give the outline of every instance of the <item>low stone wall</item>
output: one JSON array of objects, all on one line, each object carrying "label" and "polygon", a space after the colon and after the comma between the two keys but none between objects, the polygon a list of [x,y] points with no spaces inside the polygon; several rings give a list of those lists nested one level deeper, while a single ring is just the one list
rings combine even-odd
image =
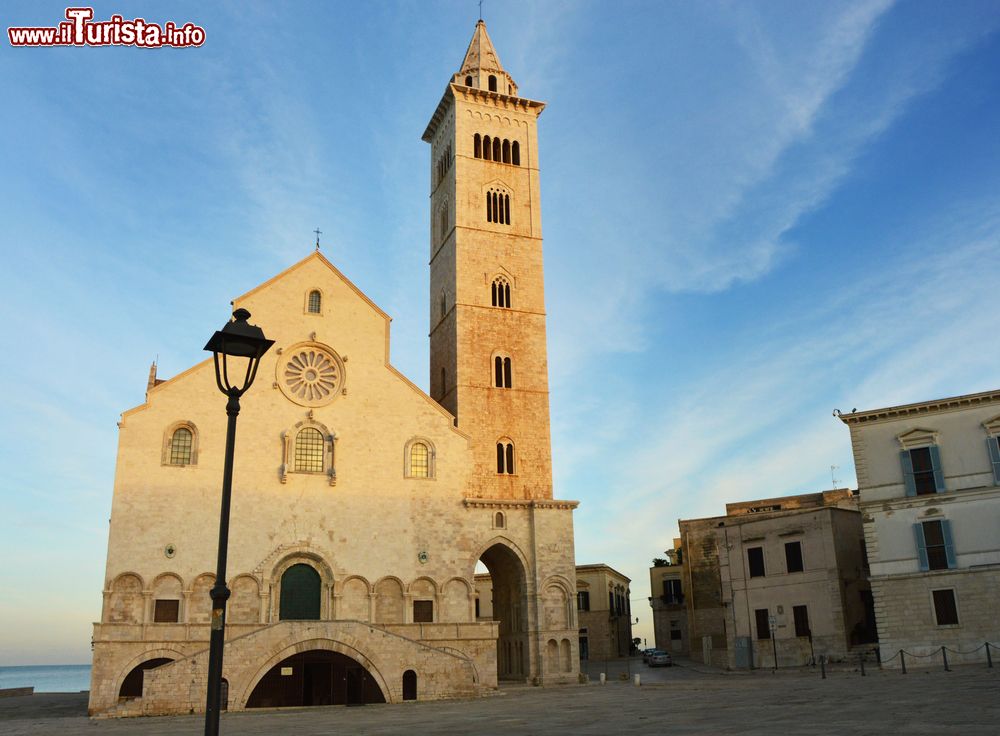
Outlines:
[{"label": "low stone wall", "polygon": [[34,690],[33,686],[29,687],[11,688],[0,689],[0,698],[10,697],[27,696],[32,695]]}]

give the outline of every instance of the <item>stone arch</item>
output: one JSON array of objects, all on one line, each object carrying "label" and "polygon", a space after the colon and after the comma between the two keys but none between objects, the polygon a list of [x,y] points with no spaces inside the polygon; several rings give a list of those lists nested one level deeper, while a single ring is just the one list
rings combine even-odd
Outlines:
[{"label": "stone arch", "polygon": [[212,606],[210,591],[214,585],[215,577],[214,573],[205,572],[197,576],[192,582],[189,594],[186,615],[187,623],[208,623],[210,619]]},{"label": "stone arch", "polygon": [[465,622],[470,620],[470,608],[474,593],[474,589],[467,579],[453,577],[444,583],[441,590],[441,611],[439,620],[443,622]]},{"label": "stone arch", "polygon": [[160,618],[160,622],[178,622],[183,621],[184,612],[182,606],[184,598],[184,587],[183,582],[179,575],[171,572],[166,572],[158,575],[151,584],[151,590],[153,602],[152,620],[157,623],[157,601],[176,601],[176,612],[168,611],[169,617],[165,618]]},{"label": "stone arch", "polygon": [[543,585],[542,601],[543,605],[543,627],[547,630],[564,630],[569,628],[568,603],[569,595],[567,591],[562,585],[555,582],[550,582]]},{"label": "stone arch", "polygon": [[280,662],[295,654],[314,650],[335,652],[353,659],[372,676],[384,695],[386,702],[393,702],[393,691],[376,665],[359,650],[341,641],[329,639],[310,639],[282,647],[270,656],[247,681],[236,697],[231,696],[230,703],[233,710],[242,710],[246,708],[246,704],[257,685],[270,670]]},{"label": "stone arch", "polygon": [[328,620],[330,616],[330,596],[334,583],[334,572],[321,553],[306,545],[298,545],[281,551],[285,553],[273,564],[270,576],[270,614],[272,622],[279,620],[280,609],[281,579],[287,569],[297,564],[306,564],[314,568],[320,576],[320,620]]},{"label": "stone arch", "polygon": [[371,619],[371,599],[372,587],[365,577],[354,575],[346,578],[338,585],[336,618],[343,620],[357,620],[368,623]]},{"label": "stone arch", "polygon": [[[497,655],[498,679],[524,679],[530,675],[530,667],[524,666],[531,658],[524,655],[525,650],[531,651],[528,636],[529,623],[530,567],[522,551],[508,538],[496,535],[484,548],[476,559],[483,562],[489,572],[492,595],[492,618],[499,622],[498,650]],[[473,560],[472,573],[476,564]]]},{"label": "stone arch", "polygon": [[[438,587],[434,580],[426,576],[422,576],[412,580],[406,591],[406,598],[412,607],[412,622],[432,622],[440,620],[440,612],[438,608]],[[430,606],[426,605],[429,600]]]},{"label": "stone arch", "polygon": [[144,591],[145,587],[142,577],[133,572],[126,572],[118,575],[108,586],[108,599],[104,620],[111,623],[142,623],[145,619],[145,600]]},{"label": "stone arch", "polygon": [[400,579],[394,576],[386,576],[379,579],[374,586],[374,623],[401,623],[405,622],[404,599],[404,585]]},{"label": "stone arch", "polygon": [[114,683],[114,688],[113,692],[118,696],[125,681],[129,674],[144,663],[154,660],[164,659],[172,661],[179,660],[187,656],[180,651],[168,648],[159,648],[148,650],[132,658],[119,673]]},{"label": "stone arch", "polygon": [[232,594],[227,604],[227,611],[226,615],[227,623],[258,623],[260,619],[260,584],[257,578],[249,574],[242,574],[235,577],[230,584]]}]

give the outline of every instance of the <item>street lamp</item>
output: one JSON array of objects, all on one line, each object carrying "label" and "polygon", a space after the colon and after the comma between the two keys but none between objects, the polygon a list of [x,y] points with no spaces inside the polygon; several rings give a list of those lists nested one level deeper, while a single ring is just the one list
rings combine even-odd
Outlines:
[{"label": "street lamp", "polygon": [[[226,571],[231,493],[236,424],[240,408],[239,398],[252,386],[262,356],[275,342],[266,338],[261,328],[248,324],[249,312],[241,308],[234,311],[232,319],[206,343],[205,350],[213,353],[216,379],[219,390],[229,398],[226,407],[228,419],[221,504],[217,568],[214,586],[211,590],[212,607],[205,729],[205,736],[218,736],[219,722],[226,603],[231,594],[226,582]],[[230,357],[247,359],[246,372],[241,386],[231,384],[228,374]]]}]

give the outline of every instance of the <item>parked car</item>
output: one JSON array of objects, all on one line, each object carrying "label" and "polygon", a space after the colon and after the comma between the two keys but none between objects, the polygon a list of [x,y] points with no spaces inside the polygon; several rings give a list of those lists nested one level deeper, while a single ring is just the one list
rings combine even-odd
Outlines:
[{"label": "parked car", "polygon": [[642,651],[643,662],[648,664],[649,660],[649,657],[653,652],[658,651],[654,648],[647,648]]},{"label": "parked car", "polygon": [[672,656],[667,652],[659,650],[656,650],[650,654],[648,661],[649,667],[672,666]]}]

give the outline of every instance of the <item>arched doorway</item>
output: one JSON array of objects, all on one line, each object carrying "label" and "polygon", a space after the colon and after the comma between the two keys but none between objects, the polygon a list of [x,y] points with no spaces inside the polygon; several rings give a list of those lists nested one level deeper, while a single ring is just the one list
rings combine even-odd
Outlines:
[{"label": "arched doorway", "polygon": [[279,619],[284,620],[319,620],[321,603],[321,579],[319,573],[309,565],[302,563],[290,566],[281,576],[279,610]]},{"label": "arched doorway", "polygon": [[530,653],[529,649],[526,571],[518,555],[509,547],[501,542],[488,548],[479,559],[488,572],[476,574],[476,585],[479,596],[477,603],[477,618],[491,618],[499,623],[499,633],[497,659],[498,678],[502,680],[524,680],[530,675]]},{"label": "arched doorway", "polygon": [[402,697],[404,701],[417,699],[417,676],[415,670],[406,670],[403,675],[402,682]]},{"label": "arched doorway", "polygon": [[311,650],[293,655],[283,660],[270,669],[255,686],[247,702],[246,708],[269,707],[286,707],[332,705],[359,705],[386,702],[384,695],[375,679],[356,660],[337,652],[322,650]]},{"label": "arched doorway", "polygon": [[142,696],[143,683],[143,679],[145,671],[170,663],[174,659],[161,657],[148,660],[134,667],[123,680],[119,693],[119,698],[133,698]]}]

